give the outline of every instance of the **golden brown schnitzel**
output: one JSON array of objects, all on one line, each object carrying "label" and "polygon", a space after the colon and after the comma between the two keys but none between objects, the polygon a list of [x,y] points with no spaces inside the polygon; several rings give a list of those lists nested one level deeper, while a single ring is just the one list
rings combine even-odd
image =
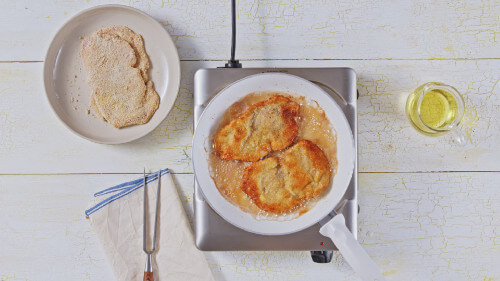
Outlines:
[{"label": "golden brown schnitzel", "polygon": [[308,140],[301,140],[285,151],[281,157],[270,157],[254,163],[245,169],[241,184],[241,188],[260,209],[274,213],[281,213],[293,209],[307,200],[318,195],[326,188],[329,183],[331,174],[329,162],[322,150],[315,144]]},{"label": "golden brown schnitzel", "polygon": [[276,95],[264,101],[255,104],[250,107],[239,117],[233,120],[216,134],[214,138],[215,150],[222,159],[227,160],[257,161],[271,152],[285,148],[292,143],[298,133],[298,118],[300,105],[288,98],[280,95]]}]

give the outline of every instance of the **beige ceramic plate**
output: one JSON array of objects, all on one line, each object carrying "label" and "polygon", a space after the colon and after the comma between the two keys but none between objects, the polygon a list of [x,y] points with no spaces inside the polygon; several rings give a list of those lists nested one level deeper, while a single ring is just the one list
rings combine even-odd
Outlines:
[{"label": "beige ceramic plate", "polygon": [[[50,104],[58,117],[69,129],[78,135],[89,140],[100,143],[113,144],[129,142],[146,135],[158,126],[171,110],[178,94],[180,79],[180,63],[176,48],[171,38],[163,26],[151,17],[140,11],[126,6],[116,5],[105,5],[96,7],[83,11],[75,16],[61,28],[55,36],[47,52],[44,67],[44,81],[46,93]],[[85,71],[80,58],[80,43],[82,38],[103,27],[111,26],[113,25],[124,25],[142,35],[151,65],[149,72],[150,77],[154,83],[154,87],[161,99],[159,108],[147,124],[134,126],[118,129],[96,117],[90,108],[90,99],[91,91],[87,85]]]}]

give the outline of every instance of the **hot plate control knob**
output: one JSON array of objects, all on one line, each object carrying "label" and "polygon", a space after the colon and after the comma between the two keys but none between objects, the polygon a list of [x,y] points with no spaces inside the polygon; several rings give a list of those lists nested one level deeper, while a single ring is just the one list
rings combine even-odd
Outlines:
[{"label": "hot plate control knob", "polygon": [[311,251],[311,256],[313,261],[317,263],[330,263],[332,259],[333,255],[333,251]]}]

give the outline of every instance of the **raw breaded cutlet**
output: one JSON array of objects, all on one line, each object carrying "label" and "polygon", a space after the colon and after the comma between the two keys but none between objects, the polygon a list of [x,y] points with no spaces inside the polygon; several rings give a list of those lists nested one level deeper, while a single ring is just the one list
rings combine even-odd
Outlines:
[{"label": "raw breaded cutlet", "polygon": [[300,105],[288,98],[280,95],[276,95],[264,101],[255,104],[251,106],[239,117],[233,120],[216,134],[214,138],[215,150],[222,160],[238,160],[255,162],[267,155],[272,151],[280,150],[290,145],[298,134],[298,118]]},{"label": "raw breaded cutlet", "polygon": [[[116,36],[130,44],[136,56],[136,64],[132,67],[138,68],[146,84],[147,90],[149,92],[154,92],[153,83],[149,81],[148,71],[150,67],[149,59],[145,50],[144,43],[141,35],[137,34],[127,27],[119,25],[103,28],[97,31],[97,34],[101,35],[104,34]],[[96,115],[101,119],[106,120],[102,115],[95,101],[94,94],[91,97],[91,107]]]},{"label": "raw breaded cutlet", "polygon": [[92,107],[96,114],[117,128],[147,123],[159,106],[159,96],[153,89],[151,81],[145,81],[137,65],[141,58],[137,56],[136,52],[128,42],[113,34],[100,30],[83,40],[81,54],[82,60],[86,70],[88,83],[92,91],[91,102]]},{"label": "raw breaded cutlet", "polygon": [[245,169],[242,179],[240,187],[260,209],[273,213],[281,213],[293,209],[307,200],[319,195],[328,185],[330,181],[331,174],[329,162],[322,150],[315,144],[308,140],[301,140],[285,151],[281,157],[270,157],[252,164]]},{"label": "raw breaded cutlet", "polygon": [[106,34],[116,36],[130,44],[134,51],[137,59],[135,65],[132,67],[138,68],[145,82],[149,81],[148,72],[150,65],[147,53],[146,53],[142,36],[134,32],[128,27],[119,25],[109,27],[100,29],[98,32],[100,34]]}]

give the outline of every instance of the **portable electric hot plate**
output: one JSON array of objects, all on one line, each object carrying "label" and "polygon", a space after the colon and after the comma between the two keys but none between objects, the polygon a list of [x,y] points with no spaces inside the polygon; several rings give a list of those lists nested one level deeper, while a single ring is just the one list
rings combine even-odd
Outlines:
[{"label": "portable electric hot plate", "polygon": [[[217,214],[209,205],[205,198],[199,185],[204,183],[195,181],[194,198],[196,245],[200,250],[213,251],[258,250],[310,250],[313,258],[316,262],[329,262],[331,257],[331,251],[337,249],[329,238],[322,236],[319,232],[320,225],[316,224],[304,230],[295,233],[284,235],[260,235],[248,232],[232,225]],[[295,75],[308,80],[319,86],[334,98],[345,114],[353,133],[355,150],[357,156],[357,101],[356,78],[355,72],[349,68],[215,68],[213,69],[201,69],[196,72],[194,80],[194,120],[195,128],[205,107],[214,96],[228,85],[243,78],[254,74],[270,72],[280,72]],[[358,212],[357,189],[357,159],[356,159],[352,178],[342,201],[345,202],[341,210],[337,210],[345,216],[347,228],[357,237],[357,218]]]}]

